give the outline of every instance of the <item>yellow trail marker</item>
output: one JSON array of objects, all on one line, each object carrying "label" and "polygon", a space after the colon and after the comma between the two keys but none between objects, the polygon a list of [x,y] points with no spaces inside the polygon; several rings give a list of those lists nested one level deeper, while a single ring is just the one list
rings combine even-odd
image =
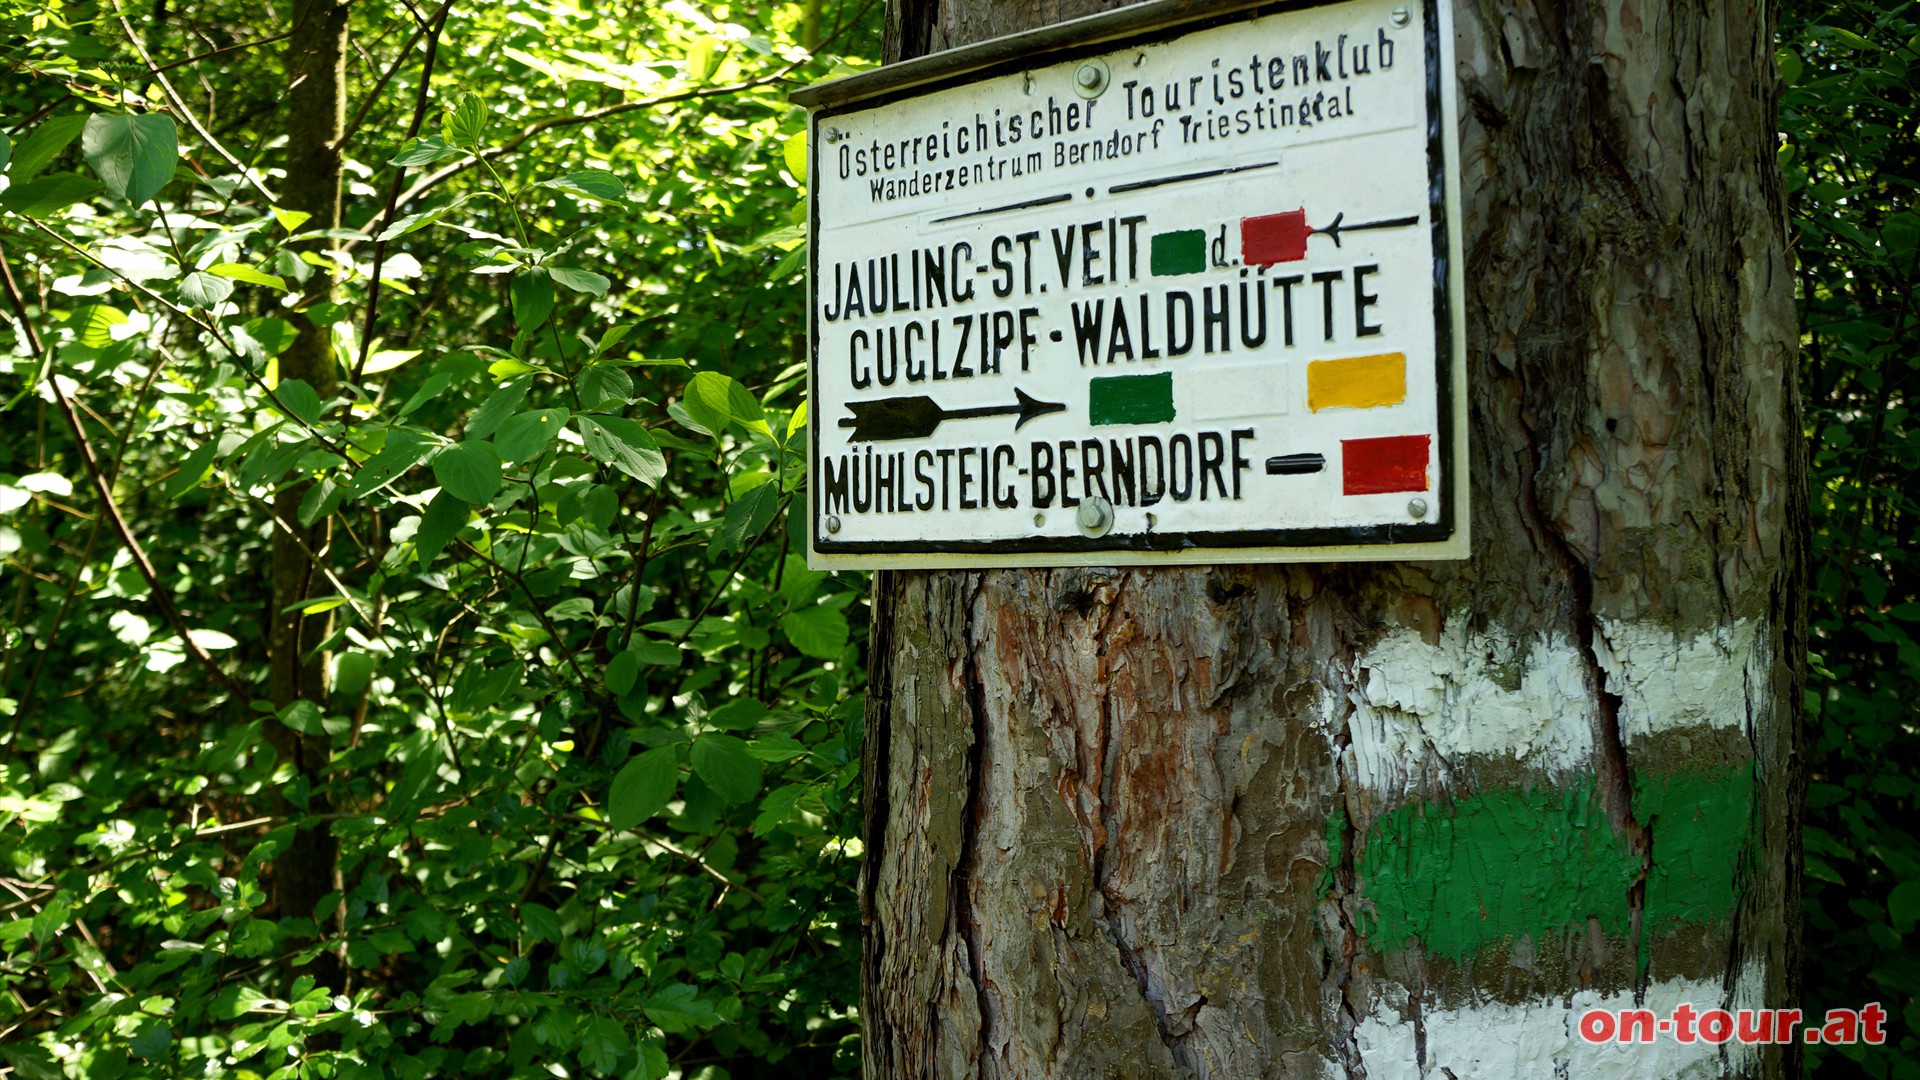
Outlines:
[{"label": "yellow trail marker", "polygon": [[1402,352],[1312,362],[1307,366],[1308,404],[1311,411],[1316,412],[1331,408],[1369,408],[1400,404],[1406,399],[1406,357]]}]

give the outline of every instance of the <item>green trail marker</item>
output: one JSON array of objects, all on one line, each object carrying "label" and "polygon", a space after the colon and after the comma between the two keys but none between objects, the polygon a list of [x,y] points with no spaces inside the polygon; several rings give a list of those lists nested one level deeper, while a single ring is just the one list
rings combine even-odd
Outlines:
[{"label": "green trail marker", "polygon": [[1173,420],[1176,414],[1172,391],[1172,372],[1158,374],[1093,378],[1089,383],[1089,417],[1093,425],[1140,424],[1164,423]]}]

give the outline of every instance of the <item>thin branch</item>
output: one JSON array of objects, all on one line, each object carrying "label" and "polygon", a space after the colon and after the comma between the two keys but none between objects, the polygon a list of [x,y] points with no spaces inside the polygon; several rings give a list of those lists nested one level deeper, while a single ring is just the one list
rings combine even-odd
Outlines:
[{"label": "thin branch", "polygon": [[[381,92],[404,65],[414,45],[428,28],[417,26],[400,49],[394,62],[365,95],[359,108],[346,126],[344,134],[336,141],[341,148],[348,146],[378,100]],[[432,30],[436,40],[454,0],[446,0],[434,16]],[[430,42],[426,59],[426,71],[430,75],[434,54],[435,42]],[[411,138],[418,130],[420,122],[416,111],[416,118],[406,137]]]},{"label": "thin branch", "polygon": [[291,30],[274,36],[212,49],[210,51],[149,68],[150,72],[156,75],[161,72],[206,60],[224,54],[279,42],[291,36]]},{"label": "thin branch", "polygon": [[677,648],[686,644],[708,612],[726,591],[745,563],[768,534],[768,530],[777,522],[781,522],[792,500],[790,495],[783,499],[768,523],[745,549],[730,569],[717,588],[694,616],[687,628],[675,642]]},{"label": "thin branch", "polygon": [[[368,359],[375,330],[382,288],[381,274],[388,241],[377,239],[372,263],[367,304],[361,336],[360,350],[351,373],[349,382],[358,383]],[[430,98],[430,84],[437,53],[438,42],[453,0],[447,0],[436,15],[428,34],[427,43],[420,80],[416,91],[414,112],[405,137],[410,139],[416,136],[423,125]],[[396,166],[390,184],[386,204],[381,213],[381,221],[392,217],[404,179],[404,169]]]}]

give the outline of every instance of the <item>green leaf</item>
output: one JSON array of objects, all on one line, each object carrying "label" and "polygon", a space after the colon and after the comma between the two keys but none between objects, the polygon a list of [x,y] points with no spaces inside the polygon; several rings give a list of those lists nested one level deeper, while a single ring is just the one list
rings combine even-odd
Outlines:
[{"label": "green leaf", "polygon": [[768,715],[767,706],[758,700],[750,697],[742,697],[731,701],[711,711],[705,719],[708,724],[728,730],[746,730],[752,728]]},{"label": "green leaf", "polygon": [[678,666],[681,659],[681,651],[679,647],[669,642],[646,640],[639,640],[631,649],[639,658],[642,663],[655,666]]},{"label": "green leaf", "polygon": [[563,408],[549,408],[516,414],[502,425],[492,440],[502,459],[507,463],[518,464],[535,459],[552,443],[569,418],[569,412]]},{"label": "green leaf", "polygon": [[615,201],[625,197],[627,190],[625,185],[615,174],[600,170],[587,170],[567,174],[540,182],[544,186],[602,201]]},{"label": "green leaf", "polygon": [[672,798],[679,783],[678,750],[676,746],[662,746],[647,751],[627,762],[614,777],[608,795],[608,823],[615,831],[626,831],[662,812]]},{"label": "green leaf", "polygon": [[603,682],[616,696],[625,697],[637,681],[640,667],[640,658],[634,650],[629,649],[616,654],[606,665],[603,672]]},{"label": "green leaf", "polygon": [[608,278],[600,274],[576,268],[554,266],[547,269],[553,280],[562,286],[577,293],[590,293],[595,296],[604,296],[611,284]]},{"label": "green leaf", "polygon": [[595,1014],[580,1033],[577,1056],[583,1066],[603,1074],[611,1073],[618,1065],[621,1058],[632,1052],[632,1043],[625,1029],[616,1018],[604,1014]]},{"label": "green leaf", "polygon": [[165,1022],[150,1019],[142,1022],[129,1041],[129,1049],[135,1054],[150,1061],[158,1061],[170,1058],[173,1044],[172,1032]]},{"label": "green leaf", "polygon": [[128,200],[137,207],[145,203],[171,179],[178,153],[176,128],[172,119],[164,114],[150,113],[137,115],[120,114],[97,114],[88,118],[82,136],[82,151],[112,197]]},{"label": "green leaf", "polygon": [[1879,46],[1870,40],[1852,31],[1838,27],[1828,27],[1828,32],[1836,42],[1856,50],[1878,50]]},{"label": "green leaf", "polygon": [[102,189],[102,185],[95,180],[67,171],[23,182],[17,181],[0,196],[0,208],[20,215],[34,217],[49,217],[68,207],[90,198]]},{"label": "green leaf", "polygon": [[623,323],[613,325],[603,332],[593,351],[593,355],[597,357],[605,353],[616,345],[622,340],[635,328],[635,324],[629,323]]},{"label": "green leaf", "polygon": [[575,416],[585,447],[595,459],[610,465],[650,486],[658,484],[665,474],[665,459],[643,425],[628,419],[600,414]]},{"label": "green leaf", "polygon": [[803,184],[807,182],[808,170],[807,136],[804,131],[789,138],[783,145],[783,157],[788,170],[795,180]]},{"label": "green leaf", "polygon": [[698,999],[696,987],[682,983],[675,983],[664,988],[651,996],[643,1007],[648,1019],[668,1034],[679,1034],[698,1026],[710,1024],[717,1020],[711,1003]]},{"label": "green leaf", "polygon": [[458,155],[460,150],[448,145],[440,136],[428,135],[407,140],[397,155],[390,159],[388,164],[401,167],[413,167],[430,164]]},{"label": "green leaf", "polygon": [[370,459],[361,465],[348,489],[350,498],[360,498],[393,481],[421,460],[431,449],[430,445],[411,435],[401,438],[397,432],[389,435],[385,446]]},{"label": "green leaf", "polygon": [[1909,934],[1920,921],[1920,881],[1908,880],[1898,884],[1890,892],[1887,903],[1893,929],[1902,935]]},{"label": "green leaf", "polygon": [[81,344],[98,349],[112,345],[111,328],[128,322],[125,314],[114,308],[98,304],[90,304],[76,310],[68,318],[67,325],[76,335]]},{"label": "green leaf", "polygon": [[263,272],[253,267],[236,263],[219,263],[208,268],[206,272],[222,277],[273,288],[283,292],[288,289],[284,278]]},{"label": "green leaf", "polygon": [[1776,60],[1780,75],[1781,83],[1786,86],[1793,86],[1799,82],[1803,69],[1803,63],[1800,57],[1793,49],[1781,48],[1776,51]]},{"label": "green leaf", "polygon": [[728,507],[711,546],[712,554],[740,551],[763,531],[772,520],[779,507],[780,499],[779,484],[764,483],[734,500]]},{"label": "green leaf", "polygon": [[297,337],[297,331],[289,321],[274,317],[266,317],[247,321],[235,334],[237,344],[248,357],[258,363],[264,363],[268,358],[280,355]]},{"label": "green leaf", "polygon": [[273,207],[271,213],[275,220],[287,234],[291,235],[303,224],[310,220],[313,216],[310,212],[284,210],[278,207]]},{"label": "green leaf", "polygon": [[274,1001],[253,987],[245,985],[231,985],[214,996],[209,1009],[216,1018],[227,1020],[235,1019],[263,1004]]},{"label": "green leaf", "polygon": [[537,938],[556,945],[560,943],[564,935],[563,925],[558,914],[553,909],[541,904],[529,902],[520,906],[519,914],[520,920],[530,934]]},{"label": "green leaf", "polygon": [[849,628],[845,617],[839,612],[823,606],[815,606],[791,612],[781,617],[780,626],[796,649],[805,655],[820,659],[836,659],[844,649],[849,639]]},{"label": "green leaf", "polygon": [[462,195],[440,206],[401,217],[388,225],[375,237],[375,241],[384,242],[411,233],[436,222],[443,216],[462,205],[473,196]]},{"label": "green leaf", "polygon": [[190,453],[168,482],[166,490],[167,501],[176,500],[200,485],[210,474],[219,452],[218,439],[211,439]]},{"label": "green leaf", "polygon": [[333,692],[349,698],[357,697],[370,683],[376,668],[375,658],[366,652],[355,650],[341,653],[335,658]]},{"label": "green leaf", "polygon": [[443,119],[442,134],[446,142],[453,146],[471,149],[480,145],[484,136],[488,119],[488,108],[485,101],[480,95],[469,92],[462,95],[457,105]]},{"label": "green leaf", "polygon": [[303,527],[310,526],[315,522],[334,513],[346,495],[346,489],[330,480],[322,479],[307,489],[300,502],[296,518]]},{"label": "green leaf", "polygon": [[479,505],[489,503],[502,484],[501,464],[492,447],[488,443],[469,440],[442,451],[434,458],[432,466],[435,477],[443,489],[464,502]]},{"label": "green leaf", "polygon": [[764,836],[778,826],[794,818],[797,802],[809,792],[808,785],[788,785],[770,793],[760,804],[760,811],[751,827],[756,835]]},{"label": "green leaf", "polygon": [[4,171],[11,160],[12,141],[3,131],[0,131],[0,172]]},{"label": "green leaf", "polygon": [[632,377],[622,369],[610,363],[590,363],[581,370],[576,382],[582,404],[588,408],[600,408],[608,405],[623,406],[631,401],[634,389]]},{"label": "green leaf", "polygon": [[522,333],[536,329],[546,322],[556,304],[553,282],[546,268],[532,267],[515,274],[511,286],[512,309],[516,323]]},{"label": "green leaf", "polygon": [[476,1024],[491,1015],[494,1005],[494,994],[477,992],[449,996],[439,1008],[439,1020],[432,1031],[432,1038],[437,1042],[446,1042],[459,1026],[470,1024]]},{"label": "green leaf", "polygon": [[316,391],[303,380],[283,380],[274,390],[275,398],[295,417],[309,425],[316,423],[320,416],[321,403]]},{"label": "green leaf", "polygon": [[413,539],[420,565],[424,571],[467,523],[469,510],[467,503],[443,489],[428,506]]},{"label": "green leaf", "polygon": [[694,772],[729,804],[743,803],[752,798],[762,784],[763,765],[750,755],[744,742],[732,735],[706,734],[696,738],[692,746],[690,761]]},{"label": "green leaf", "polygon": [[183,303],[190,307],[209,308],[227,299],[236,288],[231,280],[203,271],[194,271],[183,277],[178,286],[178,294]]},{"label": "green leaf", "polygon": [[488,399],[469,419],[466,430],[467,435],[472,438],[485,438],[493,434],[519,407],[524,400],[531,384],[531,377],[516,377],[504,383],[491,394]]},{"label": "green leaf", "polygon": [[26,181],[33,177],[77,138],[87,125],[88,115],[84,113],[74,113],[48,119],[39,124],[27,138],[15,147],[9,174],[16,190]]},{"label": "green leaf", "polygon": [[688,50],[686,60],[686,77],[692,82],[705,82],[713,76],[719,65],[722,44],[717,38],[710,36],[702,36],[694,41]]},{"label": "green leaf", "polygon": [[422,354],[423,350],[377,350],[370,354],[367,362],[361,370],[363,375],[368,375],[380,373],[395,369]]},{"label": "green leaf", "polygon": [[305,699],[294,701],[279,711],[278,718],[287,727],[302,734],[317,734],[322,732],[323,714],[319,704]]},{"label": "green leaf", "polygon": [[729,376],[716,372],[699,372],[690,380],[681,403],[694,428],[717,438],[730,422],[738,421],[748,428],[765,433],[769,432],[761,405],[748,389]]}]

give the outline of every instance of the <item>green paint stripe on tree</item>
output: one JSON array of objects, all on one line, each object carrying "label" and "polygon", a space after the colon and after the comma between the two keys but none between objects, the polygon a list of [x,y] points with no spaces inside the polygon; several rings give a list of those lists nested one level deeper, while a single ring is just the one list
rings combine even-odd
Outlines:
[{"label": "green paint stripe on tree", "polygon": [[1165,423],[1175,418],[1171,371],[1157,374],[1092,378],[1089,383],[1089,416],[1092,425],[1139,424]]},{"label": "green paint stripe on tree", "polygon": [[[1612,827],[1589,779],[1568,788],[1483,792],[1444,806],[1421,804],[1390,810],[1356,845],[1355,871],[1362,900],[1357,927],[1375,948],[1394,952],[1417,940],[1426,952],[1460,961],[1487,947],[1531,935],[1538,942],[1597,920],[1605,934],[1624,937],[1631,933],[1629,894],[1639,877],[1640,863]],[[1634,817],[1652,830],[1654,863],[1648,873],[1643,920],[1648,935],[1731,916],[1737,901],[1736,874],[1748,840],[1753,790],[1750,768],[1720,774],[1678,773],[1638,778],[1633,799]]]}]

